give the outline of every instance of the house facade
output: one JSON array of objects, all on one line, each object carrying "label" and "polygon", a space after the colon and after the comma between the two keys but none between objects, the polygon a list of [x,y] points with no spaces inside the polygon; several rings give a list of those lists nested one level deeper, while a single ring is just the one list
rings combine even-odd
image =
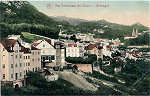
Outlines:
[{"label": "house facade", "polygon": [[31,63],[32,65],[30,69],[31,70],[34,72],[40,70],[42,66],[41,63],[41,50],[36,48],[32,46],[31,49]]},{"label": "house facade", "polygon": [[96,45],[98,44],[89,44],[89,45],[85,47],[86,53],[89,54],[95,54],[97,56],[97,60],[99,58],[103,58],[103,54],[102,51],[103,47],[101,46]]},{"label": "house facade", "polygon": [[2,81],[9,81],[22,80],[24,77],[24,69],[23,62],[24,64],[23,56],[23,52],[20,52],[21,48],[19,45],[20,44],[16,41],[18,40],[7,39],[5,39],[1,41],[0,46],[0,67],[2,71]]},{"label": "house facade", "polygon": [[75,43],[68,43],[66,47],[66,57],[80,57],[80,50],[79,46]]},{"label": "house facade", "polygon": [[51,40],[36,40],[32,43],[32,47],[34,47],[41,50],[41,57],[42,67],[48,66],[51,65],[55,65],[56,61],[56,51],[55,47],[51,44]]},{"label": "house facade", "polygon": [[[39,49],[27,48],[26,48],[20,44],[17,40],[9,39],[2,39],[0,42],[0,68],[2,76],[2,82],[13,82],[14,85],[17,84],[20,86],[22,86],[22,81],[23,81],[25,76],[27,72],[32,71],[33,71],[33,68],[39,70],[41,69],[41,62],[38,62],[34,63],[31,61],[33,57],[34,58],[39,59],[40,61],[41,53],[40,55],[40,51]],[[38,56],[32,55],[31,52],[35,52],[35,50],[38,54],[39,52]]]}]

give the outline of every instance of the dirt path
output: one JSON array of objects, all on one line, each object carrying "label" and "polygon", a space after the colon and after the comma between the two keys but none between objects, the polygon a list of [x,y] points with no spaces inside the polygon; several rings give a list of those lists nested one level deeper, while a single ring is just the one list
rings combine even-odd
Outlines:
[{"label": "dirt path", "polygon": [[95,91],[98,89],[90,83],[85,79],[82,77],[71,72],[60,72],[59,74],[59,78],[61,78],[67,81],[68,81],[77,87],[85,90]]}]

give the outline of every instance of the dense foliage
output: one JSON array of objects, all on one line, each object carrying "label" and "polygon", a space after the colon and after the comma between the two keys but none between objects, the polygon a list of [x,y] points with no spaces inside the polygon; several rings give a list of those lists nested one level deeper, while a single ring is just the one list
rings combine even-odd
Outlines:
[{"label": "dense foliage", "polygon": [[125,45],[150,45],[150,34],[148,33],[144,33],[146,34],[141,35],[136,38],[127,40],[125,41]]},{"label": "dense foliage", "polygon": [[58,38],[59,28],[60,30],[59,25],[63,25],[65,29],[66,28],[71,28],[69,23],[64,21],[62,22],[58,22],[54,20],[46,15],[40,12],[33,6],[28,2],[26,1],[10,1],[6,2],[0,2],[0,13],[1,11],[0,25],[2,37],[6,37],[9,34],[21,34],[21,32],[27,32],[36,34],[53,38]]},{"label": "dense foliage", "polygon": [[[133,30],[133,28],[139,29],[138,30],[140,33],[145,30],[148,30],[148,28],[140,24],[135,24],[131,26],[127,26],[113,23],[111,23],[107,21],[103,20],[99,20],[99,21],[84,22],[76,26],[79,28],[79,29],[81,33],[94,33],[96,38],[100,38],[98,37],[103,38],[114,39],[118,38],[122,41],[124,40],[124,36],[129,35],[131,35]],[[92,31],[95,29],[100,30],[104,30],[104,33],[100,33],[96,31],[97,32]]]}]

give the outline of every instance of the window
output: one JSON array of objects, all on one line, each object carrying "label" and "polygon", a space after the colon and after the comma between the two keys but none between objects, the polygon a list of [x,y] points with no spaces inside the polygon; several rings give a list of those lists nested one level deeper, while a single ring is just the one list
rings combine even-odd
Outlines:
[{"label": "window", "polygon": [[44,57],[42,57],[42,61],[45,61],[47,59]]},{"label": "window", "polygon": [[28,56],[28,59],[30,59],[30,56]]},{"label": "window", "polygon": [[53,56],[55,55],[51,56],[51,60],[55,60],[55,56]]},{"label": "window", "polygon": [[33,67],[33,71],[34,73],[34,69]]},{"label": "window", "polygon": [[26,55],[26,60],[28,58]]},{"label": "window", "polygon": [[21,54],[20,56],[20,60],[22,58]]},{"label": "window", "polygon": [[15,73],[15,80],[19,79],[18,78],[18,73]]},{"label": "window", "polygon": [[22,63],[20,63],[20,67],[22,67]]},{"label": "window", "polygon": [[5,51],[5,48],[3,48],[3,51]]},{"label": "window", "polygon": [[34,52],[31,53],[34,55]]},{"label": "window", "polygon": [[38,58],[38,61],[40,61],[40,58]]},{"label": "window", "polygon": [[20,76],[21,78],[22,74],[20,71]]},{"label": "window", "polygon": [[17,63],[15,66],[17,67]]},{"label": "window", "polygon": [[2,58],[3,61],[5,59],[5,55],[3,55]]},{"label": "window", "polygon": [[38,56],[40,53],[41,52],[38,52]]},{"label": "window", "polygon": [[45,47],[44,43],[43,46],[44,47]]},{"label": "window", "polygon": [[5,74],[3,74],[3,79],[5,79]]},{"label": "window", "polygon": [[70,52],[70,49],[68,49],[68,52]]},{"label": "window", "polygon": [[31,60],[34,62],[34,59]]},{"label": "window", "polygon": [[3,68],[5,68],[5,64],[3,64]]},{"label": "window", "polygon": [[46,60],[49,60],[49,56],[46,56]]},{"label": "window", "polygon": [[13,78],[13,74],[11,74],[11,78]]},{"label": "window", "polygon": [[13,68],[13,64],[11,64],[11,68]]},{"label": "window", "polygon": [[30,66],[30,63],[28,61],[28,66]]},{"label": "window", "polygon": [[18,56],[16,54],[15,58],[16,56],[16,60]]}]

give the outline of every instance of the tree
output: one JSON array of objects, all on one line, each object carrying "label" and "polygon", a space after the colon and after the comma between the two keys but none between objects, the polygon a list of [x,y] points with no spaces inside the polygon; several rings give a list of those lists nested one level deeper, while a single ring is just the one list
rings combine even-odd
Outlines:
[{"label": "tree", "polygon": [[48,87],[48,83],[45,78],[40,75],[40,74],[36,72],[37,73],[33,72],[28,72],[27,75],[27,85],[32,85],[39,88],[47,88]]},{"label": "tree", "polygon": [[70,39],[75,41],[76,43],[77,41],[77,39],[75,35],[74,35],[70,37]]}]

